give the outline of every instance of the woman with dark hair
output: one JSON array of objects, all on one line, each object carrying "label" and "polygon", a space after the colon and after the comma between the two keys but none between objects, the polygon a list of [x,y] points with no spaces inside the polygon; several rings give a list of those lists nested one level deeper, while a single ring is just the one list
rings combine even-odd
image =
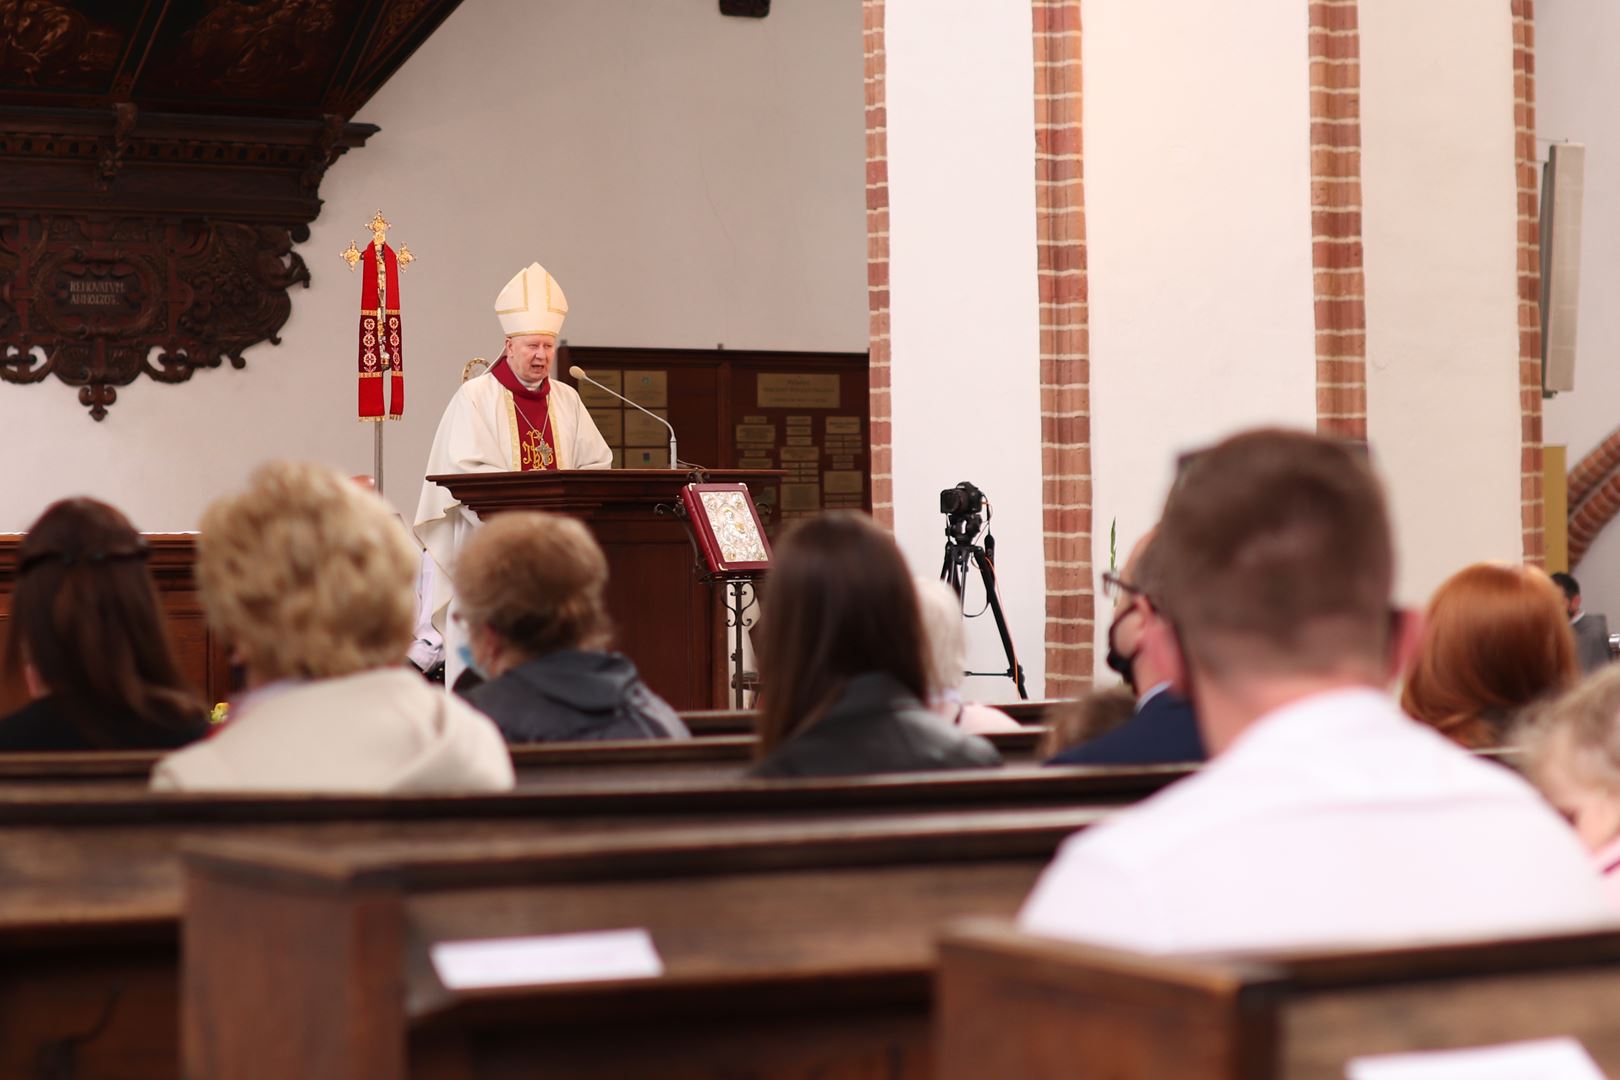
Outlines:
[{"label": "woman with dark hair", "polygon": [[804,777],[995,766],[1001,759],[989,742],[951,727],[923,705],[929,689],[926,654],[917,595],[903,557],[890,536],[861,514],[837,511],[809,519],[793,528],[779,545],[768,586],[767,609],[757,640],[761,679],[759,731],[761,757],[752,774],[763,777]]},{"label": "woman with dark hair", "polygon": [[14,685],[25,680],[36,700],[0,721],[0,751],[40,751],[179,747],[203,735],[207,728],[206,710],[183,680],[173,656],[146,561],[149,549],[121,512],[96,500],[81,498],[56,502],[36,521],[19,547],[16,583],[12,601],[5,667]]}]

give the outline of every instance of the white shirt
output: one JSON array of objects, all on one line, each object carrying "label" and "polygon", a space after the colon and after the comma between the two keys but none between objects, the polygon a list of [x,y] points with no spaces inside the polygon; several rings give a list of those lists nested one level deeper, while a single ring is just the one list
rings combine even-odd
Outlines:
[{"label": "white shirt", "polygon": [[1134,712],[1141,712],[1145,705],[1158,696],[1168,691],[1172,685],[1170,681],[1160,681],[1139,697],[1134,708]]},{"label": "white shirt", "polygon": [[1024,906],[1019,921],[1029,931],[1149,952],[1192,952],[1500,937],[1612,923],[1596,872],[1570,829],[1525,783],[1502,766],[1476,758],[1401,714],[1385,693],[1349,689],[1307,697],[1261,718],[1197,775],[1065,842]]},{"label": "white shirt", "polygon": [[222,731],[163,758],[154,767],[151,784],[155,790],[272,791],[382,793],[503,791],[514,787],[513,765],[503,737],[494,722],[460,699],[436,691],[417,674],[401,668],[383,668],[337,678],[275,683],[259,689],[232,706],[234,715]]}]

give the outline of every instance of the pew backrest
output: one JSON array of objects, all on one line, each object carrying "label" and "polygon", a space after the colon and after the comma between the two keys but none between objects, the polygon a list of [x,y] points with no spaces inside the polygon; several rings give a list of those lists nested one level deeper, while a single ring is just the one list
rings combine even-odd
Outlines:
[{"label": "pew backrest", "polygon": [[[509,748],[520,786],[526,787],[563,777],[586,776],[609,784],[630,776],[659,776],[677,772],[734,775],[746,769],[756,756],[757,738],[751,734],[703,734],[687,740],[607,740],[527,744]],[[116,790],[132,790],[144,785],[161,753],[154,751],[81,751],[0,754],[0,791],[33,787],[57,788],[76,782]],[[997,733],[987,736],[1008,763],[1032,763],[1045,728],[1033,727],[1014,732]]]},{"label": "pew backrest", "polygon": [[1492,1045],[1547,1036],[1574,1035],[1610,1075],[1620,1075],[1620,984],[1620,931],[1607,930],[1525,939],[1264,956],[1178,957],[1145,955],[1026,935],[1005,922],[978,922],[953,928],[941,939],[934,1042],[941,1080],[1007,1076],[1030,1080],[1072,1077],[1080,1068],[1120,1080],[1342,1080],[1349,1060],[1368,1055]]},{"label": "pew backrest", "polygon": [[[735,826],[520,843],[430,848],[390,845],[332,849],[242,843],[213,845],[187,851],[182,1032],[186,1075],[228,1079],[273,1075],[380,1080],[422,1074],[423,1062],[458,1062],[452,1075],[503,1075],[502,1068],[522,1068],[525,1075],[614,1076],[788,1075],[847,1075],[888,1062],[884,1075],[926,1076],[933,936],[946,921],[970,912],[1012,913],[1062,839],[1099,818],[1096,810],[987,811],[856,821]],[[444,987],[430,959],[434,945],[461,940],[622,929],[645,928],[663,960],[663,975],[650,980],[456,990]],[[341,1000],[305,991],[345,985]]]}]

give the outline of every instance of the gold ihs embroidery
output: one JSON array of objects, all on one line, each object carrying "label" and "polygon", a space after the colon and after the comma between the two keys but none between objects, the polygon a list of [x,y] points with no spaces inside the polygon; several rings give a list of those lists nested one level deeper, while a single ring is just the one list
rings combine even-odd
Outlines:
[{"label": "gold ihs embroidery", "polygon": [[540,431],[531,427],[525,440],[520,444],[521,460],[521,469],[530,471],[550,469],[555,459],[554,449],[542,438]]}]

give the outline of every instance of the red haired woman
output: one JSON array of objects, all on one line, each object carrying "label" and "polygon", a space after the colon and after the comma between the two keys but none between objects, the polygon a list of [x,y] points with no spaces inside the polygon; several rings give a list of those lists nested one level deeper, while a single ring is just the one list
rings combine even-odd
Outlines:
[{"label": "red haired woman", "polygon": [[1560,589],[1541,571],[1531,567],[1481,563],[1467,567],[1444,582],[1431,599],[1419,651],[1406,679],[1401,705],[1409,715],[1440,730],[1461,745],[1474,748],[1497,745],[1520,709],[1543,697],[1563,691],[1576,683],[1579,674],[1574,643]]}]

